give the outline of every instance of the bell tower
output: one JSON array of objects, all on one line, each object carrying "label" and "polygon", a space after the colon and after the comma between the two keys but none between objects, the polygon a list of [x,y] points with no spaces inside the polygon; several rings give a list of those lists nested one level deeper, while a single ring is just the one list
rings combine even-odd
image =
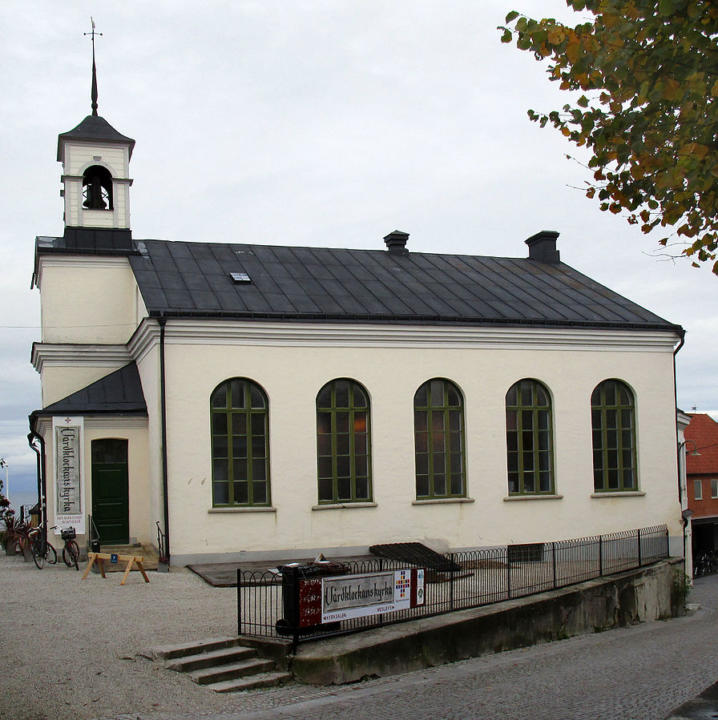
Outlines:
[{"label": "bell tower", "polygon": [[[89,234],[85,230],[116,231],[110,233],[114,239],[113,246],[118,250],[117,241],[123,236],[131,245],[130,224],[130,204],[129,191],[132,181],[129,177],[129,165],[135,141],[121,134],[98,114],[97,76],[95,58],[95,36],[102,34],[96,32],[93,20],[91,33],[93,50],[91,96],[91,113],[74,128],[58,136],[57,158],[63,167],[61,194],[64,198],[64,213],[65,237],[69,244]],[[98,233],[92,232],[93,237]]]}]

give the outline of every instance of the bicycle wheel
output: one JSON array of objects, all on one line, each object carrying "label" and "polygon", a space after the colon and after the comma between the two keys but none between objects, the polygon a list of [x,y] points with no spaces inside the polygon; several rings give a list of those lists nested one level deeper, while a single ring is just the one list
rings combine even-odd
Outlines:
[{"label": "bicycle wheel", "polygon": [[42,547],[42,540],[39,536],[32,539],[31,546],[31,551],[34,562],[38,569],[43,569],[45,562],[46,557]]},{"label": "bicycle wheel", "polygon": [[79,548],[75,540],[67,540],[63,551],[63,560],[68,567],[75,567],[76,570],[79,570],[78,559],[79,561]]},{"label": "bicycle wheel", "polygon": [[57,554],[56,550],[50,542],[46,542],[46,551],[45,558],[48,564],[53,565],[57,563]]},{"label": "bicycle wheel", "polygon": [[73,567],[73,560],[69,550],[69,541],[66,541],[64,548],[63,546],[62,555],[63,561],[68,568]]}]

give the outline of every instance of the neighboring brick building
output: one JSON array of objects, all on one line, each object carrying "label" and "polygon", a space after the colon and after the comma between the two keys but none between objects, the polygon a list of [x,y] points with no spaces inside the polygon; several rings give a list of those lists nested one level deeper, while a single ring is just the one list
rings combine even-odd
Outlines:
[{"label": "neighboring brick building", "polygon": [[694,555],[710,550],[718,549],[718,423],[707,414],[688,413],[692,420],[685,431],[687,458],[688,507],[694,512],[692,522]]}]

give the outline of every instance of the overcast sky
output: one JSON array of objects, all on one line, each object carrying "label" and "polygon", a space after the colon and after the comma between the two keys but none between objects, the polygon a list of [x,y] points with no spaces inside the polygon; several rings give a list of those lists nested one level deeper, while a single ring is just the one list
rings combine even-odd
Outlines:
[{"label": "overcast sky", "polygon": [[0,5],[1,129],[2,258],[0,371],[0,455],[8,460],[13,503],[32,501],[36,456],[27,448],[28,412],[40,407],[40,379],[30,365],[31,342],[40,339],[39,292],[30,290],[35,235],[62,235],[61,166],[56,161],[57,134],[73,129],[90,111],[90,14],[96,20],[99,113],[119,131],[137,141],[130,168],[133,237],[193,241],[221,241],[384,249],[382,237],[396,228],[410,233],[410,250],[523,257],[528,253],[523,240],[541,229],[560,231],[561,260],[687,330],[686,344],[678,356],[678,403],[684,410],[718,411],[717,322],[718,277],[656,254],[657,239],[600,210],[578,190],[589,176],[579,163],[564,157],[577,151],[552,128],[541,129],[527,119],[526,109],[559,109],[567,100],[532,56],[500,42],[497,27],[511,8],[578,22],[586,19],[566,11],[564,0],[429,0],[246,0],[193,2],[164,0],[99,3],[88,0],[4,0]]}]

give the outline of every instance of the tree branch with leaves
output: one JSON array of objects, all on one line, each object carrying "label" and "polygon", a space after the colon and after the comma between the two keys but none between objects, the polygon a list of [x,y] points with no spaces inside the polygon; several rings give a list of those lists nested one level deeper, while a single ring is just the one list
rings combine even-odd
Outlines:
[{"label": "tree branch with leaves", "polygon": [[626,211],[628,223],[640,225],[644,234],[661,228],[660,245],[665,246],[673,239],[683,241],[681,254],[690,258],[694,266],[711,261],[713,273],[718,274],[718,137],[718,4],[712,0],[565,0],[569,9],[590,14],[593,20],[570,27],[551,18],[535,20],[513,11],[507,15],[501,40],[533,53],[538,61],[548,60],[548,77],[564,90],[582,92],[574,103],[544,114],[529,110],[529,118],[543,127],[550,123],[574,144],[590,151],[589,167],[594,178],[586,184],[586,196],[599,199],[601,209],[616,214]]}]

